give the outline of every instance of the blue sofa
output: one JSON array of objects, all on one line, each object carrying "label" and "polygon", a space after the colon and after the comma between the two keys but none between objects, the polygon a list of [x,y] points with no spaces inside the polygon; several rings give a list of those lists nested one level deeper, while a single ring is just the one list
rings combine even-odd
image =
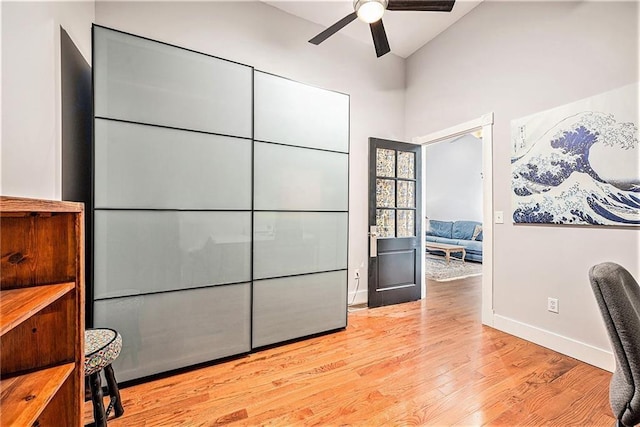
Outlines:
[{"label": "blue sofa", "polygon": [[[482,262],[482,246],[483,242],[482,223],[474,221],[457,221],[453,222],[449,221],[429,220],[426,235],[426,242],[432,242],[463,246],[466,251],[465,260],[469,260]],[[444,252],[431,250],[427,249],[427,252],[444,255]],[[458,252],[456,253],[451,253],[451,256],[461,258],[463,253]],[[474,240],[474,232],[477,231],[476,235]],[[478,231],[475,227],[479,227]]]}]

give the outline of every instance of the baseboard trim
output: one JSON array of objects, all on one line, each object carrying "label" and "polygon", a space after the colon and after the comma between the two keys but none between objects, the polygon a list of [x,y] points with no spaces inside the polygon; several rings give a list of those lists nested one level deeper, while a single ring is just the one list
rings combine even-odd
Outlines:
[{"label": "baseboard trim", "polygon": [[351,305],[360,304],[364,304],[368,302],[368,293],[367,289],[359,289],[357,293],[355,295],[355,300],[354,297],[354,292],[349,292],[348,295],[348,304]]},{"label": "baseboard trim", "polygon": [[493,327],[499,330],[561,353],[581,361],[608,371],[613,372],[615,365],[615,360],[612,352],[573,339],[550,331],[546,330],[500,315],[494,314],[493,319]]}]

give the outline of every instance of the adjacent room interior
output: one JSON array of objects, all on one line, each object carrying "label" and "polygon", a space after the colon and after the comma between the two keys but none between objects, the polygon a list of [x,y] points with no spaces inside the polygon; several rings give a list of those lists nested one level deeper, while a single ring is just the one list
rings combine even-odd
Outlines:
[{"label": "adjacent room interior", "polygon": [[[428,279],[443,281],[476,276],[482,274],[483,236],[482,228],[483,212],[483,156],[481,131],[456,136],[447,140],[425,145],[425,175],[424,180],[426,200],[425,220],[427,248],[426,275]],[[452,252],[447,261],[445,252],[429,245],[431,243],[441,243],[460,246],[466,250]],[[454,225],[456,227],[455,240],[453,234]],[[447,223],[453,223],[450,230]]]},{"label": "adjacent room interior", "polygon": [[[609,425],[631,415],[612,412],[608,393],[618,351],[610,343],[611,326],[600,312],[607,299],[591,287],[603,281],[591,268],[605,262],[620,264],[638,280],[640,269],[638,106],[640,5],[637,1],[455,1],[448,23],[438,23],[438,13],[386,9],[383,24],[361,22],[354,11],[367,2],[243,1],[91,1],[0,3],[2,47],[0,195],[12,198],[42,199],[53,202],[2,201],[2,392],[27,373],[52,384],[48,399],[28,399],[38,410],[26,410],[3,397],[1,414],[19,425],[73,420],[64,425],[298,425],[455,425]],[[555,149],[573,133],[543,134],[540,113],[585,101],[596,108],[602,94],[610,95],[617,103],[612,117],[577,122],[576,133],[598,139],[585,123],[598,124],[601,134],[621,142],[632,181],[600,179],[594,151],[592,167],[571,170],[592,178],[598,189],[613,182],[624,196],[596,200],[580,222],[562,215],[555,179],[567,170],[558,151],[551,152],[554,167],[529,159],[532,138],[547,138]],[[393,179],[393,203],[376,208],[394,213],[390,234],[407,247],[376,237],[375,179]],[[370,154],[371,140],[404,142],[416,153],[398,147],[391,172],[376,175]],[[413,287],[404,304],[374,303],[380,264],[396,275],[388,288]],[[428,277],[426,259],[442,260],[441,271],[463,263],[480,269],[440,280]],[[14,320],[6,308],[16,291],[33,305]],[[529,197],[545,209],[523,209],[518,196]],[[394,261],[384,264],[372,245],[380,243]],[[429,248],[429,242],[453,245],[448,261],[442,248]],[[51,353],[45,349],[60,332],[60,342]],[[400,160],[415,167],[410,174],[400,170]],[[400,201],[399,188],[414,192]],[[597,222],[597,212],[611,222]]]}]

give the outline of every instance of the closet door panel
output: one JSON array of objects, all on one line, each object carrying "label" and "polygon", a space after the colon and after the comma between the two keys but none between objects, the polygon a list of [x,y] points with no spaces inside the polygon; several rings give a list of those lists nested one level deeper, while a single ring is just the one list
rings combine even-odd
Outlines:
[{"label": "closet door panel", "polygon": [[254,217],[254,279],[259,279],[342,269],[347,268],[347,213],[299,212],[255,212]]},{"label": "closet door panel", "polygon": [[318,88],[266,73],[255,71],[255,139],[265,141],[348,153],[349,131],[349,99],[347,95]]},{"label": "closet door panel", "polygon": [[346,327],[347,270],[333,272],[259,281],[254,282],[253,344],[254,348],[330,330]]},{"label": "closet door panel", "polygon": [[120,211],[100,210],[95,212],[95,239],[94,298],[97,299],[231,283],[250,281],[251,216],[249,212],[151,211]]},{"label": "closet door panel", "polygon": [[254,150],[254,179],[255,203],[254,208],[258,210],[300,210],[323,211],[348,211],[348,154],[330,152],[265,143],[256,142]]},{"label": "closet door panel", "polygon": [[192,290],[95,301],[95,327],[108,327],[119,331],[123,338],[123,347],[120,355],[113,364],[119,381],[125,381],[250,351],[250,320],[251,292],[249,283]]},{"label": "closet door panel", "polygon": [[95,119],[95,208],[215,209],[251,209],[251,141],[243,139],[106,120]]},{"label": "closet door panel", "polygon": [[252,133],[252,68],[214,57],[101,27],[94,26],[94,90],[95,116],[151,124],[250,138]]}]

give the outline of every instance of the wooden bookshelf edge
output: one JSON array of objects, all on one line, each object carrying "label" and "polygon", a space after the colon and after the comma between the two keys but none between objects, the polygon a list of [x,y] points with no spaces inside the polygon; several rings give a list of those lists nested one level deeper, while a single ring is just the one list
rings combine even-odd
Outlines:
[{"label": "wooden bookshelf edge", "polygon": [[75,282],[66,282],[61,284],[41,285],[34,287],[12,289],[0,291],[0,312],[2,316],[2,322],[0,322],[0,337],[8,332],[41,310],[57,300],[75,288]]},{"label": "wooden bookshelf edge", "polygon": [[2,408],[2,425],[12,426],[17,425],[30,426],[35,422],[76,367],[73,362],[9,378],[0,380],[0,387],[3,391],[0,402]]},{"label": "wooden bookshelf edge", "polygon": [[6,196],[0,196],[0,212],[82,212],[84,209],[84,204],[80,202],[59,201],[34,199]]}]

